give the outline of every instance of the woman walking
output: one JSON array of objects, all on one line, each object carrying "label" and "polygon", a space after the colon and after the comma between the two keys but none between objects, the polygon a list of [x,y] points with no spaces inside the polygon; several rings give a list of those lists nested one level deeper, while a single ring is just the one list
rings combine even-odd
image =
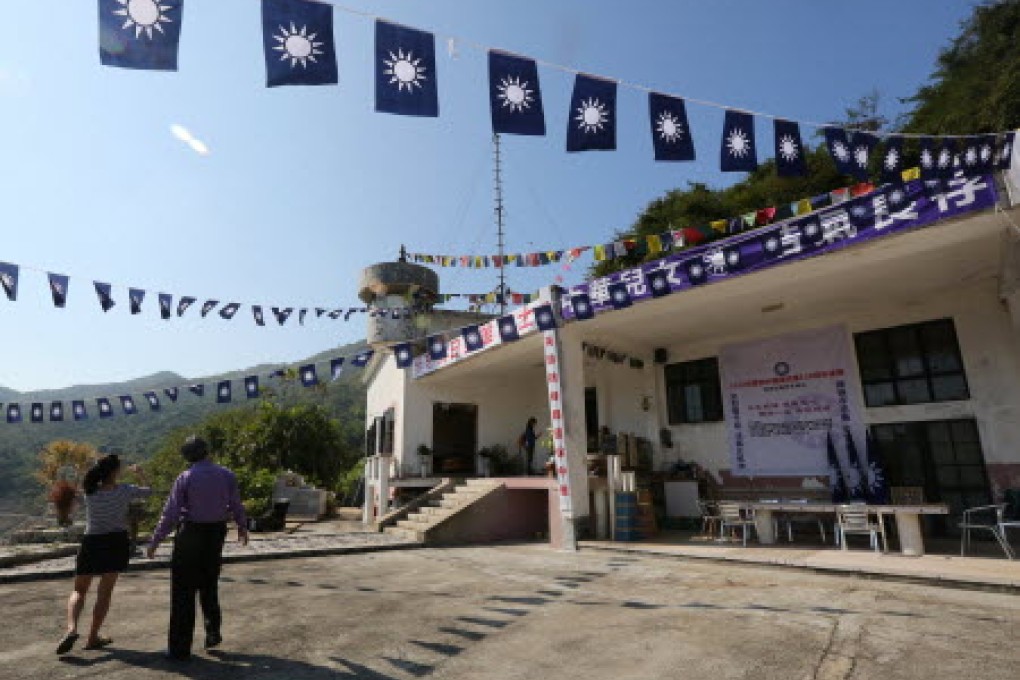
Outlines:
[{"label": "woman walking", "polygon": [[100,635],[100,630],[110,608],[112,593],[119,575],[128,566],[130,547],[128,531],[128,512],[131,501],[151,495],[151,489],[140,467],[134,464],[128,469],[134,473],[142,486],[137,486],[117,483],[121,468],[119,457],[112,454],[99,459],[85,475],[84,482],[86,513],[86,531],[77,557],[74,584],[67,606],[67,632],[57,647],[56,654],[67,654],[79,638],[78,621],[94,576],[99,579],[91,626],[85,646],[86,650],[102,649],[112,643],[111,639]]}]

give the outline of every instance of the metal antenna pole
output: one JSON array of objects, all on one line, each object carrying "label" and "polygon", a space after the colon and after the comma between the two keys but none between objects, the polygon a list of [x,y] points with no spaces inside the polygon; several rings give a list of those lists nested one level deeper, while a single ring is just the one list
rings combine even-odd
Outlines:
[{"label": "metal antenna pole", "polygon": [[499,267],[499,274],[498,301],[501,315],[506,314],[506,305],[507,292],[505,280],[504,225],[504,211],[501,160],[500,138],[498,134],[493,134],[494,156],[495,213],[497,228]]}]

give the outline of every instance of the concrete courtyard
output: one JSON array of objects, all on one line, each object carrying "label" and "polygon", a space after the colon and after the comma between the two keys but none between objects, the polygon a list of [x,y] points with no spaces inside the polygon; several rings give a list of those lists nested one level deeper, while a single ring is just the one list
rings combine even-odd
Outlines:
[{"label": "concrete courtyard", "polygon": [[422,677],[459,679],[636,678],[827,680],[853,678],[987,680],[1015,678],[1020,661],[1020,596],[817,575],[801,571],[588,551],[567,554],[531,545],[415,550],[227,565],[222,589],[225,643],[220,652],[198,654],[190,663],[175,666],[163,660],[170,574],[164,571],[134,572],[121,579],[106,632],[116,640],[109,650],[54,656],[69,580],[0,585],[0,678],[248,678],[401,680]]}]

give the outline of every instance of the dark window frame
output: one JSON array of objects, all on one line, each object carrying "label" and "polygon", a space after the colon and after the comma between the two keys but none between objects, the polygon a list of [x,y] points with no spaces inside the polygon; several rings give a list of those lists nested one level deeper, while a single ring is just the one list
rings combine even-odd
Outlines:
[{"label": "dark window frame", "polygon": [[[900,406],[970,400],[971,392],[954,320],[950,317],[859,332],[854,334],[855,351],[865,405],[869,408],[878,408],[886,406]],[[924,330],[932,328],[945,325],[959,370],[940,370],[932,368],[932,350],[926,342]],[[895,333],[912,333],[912,340],[916,345],[922,368],[919,374],[900,376],[897,371],[897,361],[891,340]],[[862,343],[879,340],[886,359],[884,367],[888,375],[883,378],[866,378],[866,366],[872,363],[861,359],[866,350],[862,349]],[[962,379],[962,396],[938,397],[934,380],[949,377]],[[926,385],[928,398],[923,400],[912,399],[905,396],[903,383],[916,382],[922,379]],[[873,398],[869,387],[891,385],[895,401],[879,401]]]},{"label": "dark window frame", "polygon": [[[663,371],[667,409],[667,417],[670,425],[698,424],[723,421],[725,416],[722,400],[722,393],[718,357],[706,357],[699,359],[674,363],[664,366]],[[692,418],[690,410],[687,406],[686,395],[687,387],[696,386],[701,390],[703,413],[701,418]],[[706,398],[705,389],[709,391]],[[699,375],[706,372],[710,375]]]}]

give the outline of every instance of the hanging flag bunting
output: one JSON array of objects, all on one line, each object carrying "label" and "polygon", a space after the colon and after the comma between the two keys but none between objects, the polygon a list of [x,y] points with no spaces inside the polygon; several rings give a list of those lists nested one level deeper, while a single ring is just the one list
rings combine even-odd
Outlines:
[{"label": "hanging flag bunting", "polygon": [[184,296],[179,300],[177,308],[177,316],[180,317],[185,313],[190,306],[194,304],[198,300],[194,297],[188,296]]},{"label": "hanging flag bunting", "polygon": [[241,306],[239,303],[229,303],[222,308],[219,312],[221,318],[229,320],[233,318]]},{"label": "hanging flag bunting", "polygon": [[338,380],[341,376],[343,368],[344,358],[342,357],[331,359],[330,365],[331,379],[334,381]]},{"label": "hanging flag bunting", "polygon": [[176,71],[178,62],[178,46],[181,28],[183,0],[99,0],[99,40],[101,64],[107,66],[134,69]]},{"label": "hanging flag bunting", "polygon": [[804,149],[801,136],[799,124],[791,121],[776,119],[774,123],[775,156],[778,175],[782,177],[801,176],[807,174],[807,169]]},{"label": "hanging flag bunting", "polygon": [[654,153],[655,161],[695,161],[695,151],[685,106],[684,99],[651,92],[649,96],[649,111]]},{"label": "hanging flag bunting", "polygon": [[754,130],[754,120],[752,115],[744,112],[733,110],[726,110],[725,115],[720,155],[721,159],[721,171],[726,172],[749,172],[755,170],[758,166]]},{"label": "hanging flag bunting", "polygon": [[188,387],[189,391],[198,397],[204,397],[204,384],[195,384]]},{"label": "hanging flag bunting", "polygon": [[952,177],[954,170],[954,157],[957,151],[955,138],[948,137],[943,137],[941,140],[941,146],[939,149],[936,161],[936,177],[942,179],[948,179]]},{"label": "hanging flag bunting", "polygon": [[937,178],[937,151],[935,147],[936,143],[935,137],[925,136],[919,139],[919,162],[921,174],[921,179],[926,180]]},{"label": "hanging flag bunting", "polygon": [[866,431],[865,452],[867,459],[865,497],[868,503],[879,505],[888,504],[890,500],[890,491],[886,477],[884,457],[881,448],[872,436],[870,429]]},{"label": "hanging flag bunting", "polygon": [[137,413],[137,409],[134,402],[132,397],[129,395],[124,395],[119,397],[123,410],[126,415],[133,415]]},{"label": "hanging flag bunting", "polygon": [[851,142],[852,148],[853,171],[851,174],[861,181],[867,181],[870,175],[869,170],[870,161],[872,152],[878,141],[877,137],[871,133],[863,132],[855,132]]},{"label": "hanging flag bunting", "polygon": [[173,387],[164,389],[164,393],[168,398],[172,402],[176,402],[179,394],[179,391],[177,387]]},{"label": "hanging flag bunting", "polygon": [[497,134],[542,135],[546,133],[543,105],[537,66],[533,60],[494,50],[488,52],[489,89],[490,93],[490,108],[493,132]]},{"label": "hanging flag bunting", "polygon": [[594,310],[591,303],[590,298],[587,294],[576,294],[571,297],[571,305],[575,315],[580,320],[589,320],[595,317]]},{"label": "hanging flag bunting", "polygon": [[217,403],[230,403],[232,400],[232,395],[231,380],[224,380],[217,383]]},{"label": "hanging flag bunting", "polygon": [[969,176],[976,173],[980,162],[980,138],[973,136],[964,138],[960,152],[959,165],[964,174]]},{"label": "hanging flag bunting", "polygon": [[621,282],[615,282],[608,285],[608,290],[611,302],[614,309],[623,309],[631,306],[631,298],[629,292],[625,283]]},{"label": "hanging flag bunting", "polygon": [[257,375],[252,375],[245,377],[244,382],[245,392],[248,399],[253,399],[259,397],[259,380]]},{"label": "hanging flag bunting", "polygon": [[282,369],[277,369],[273,371],[269,374],[269,379],[278,378],[282,378],[286,376],[286,370],[281,368]]},{"label": "hanging flag bunting", "polygon": [[540,331],[551,331],[557,328],[556,318],[551,305],[547,304],[533,308],[533,312],[535,321],[537,326]]},{"label": "hanging flag bunting", "polygon": [[146,292],[140,289],[131,288],[129,291],[129,301],[131,314],[135,315],[141,313],[141,306],[145,296]]},{"label": "hanging flag bunting", "polygon": [[308,309],[301,309],[299,312],[299,324],[303,326],[305,322],[306,314],[307,316]]},{"label": "hanging flag bunting", "polygon": [[439,361],[445,359],[447,356],[447,345],[445,337],[441,335],[436,335],[429,338],[426,343],[428,347],[429,357],[434,361]]},{"label": "hanging flag bunting", "polygon": [[44,408],[42,403],[32,403],[30,407],[30,422],[35,423],[43,423],[45,419]]},{"label": "hanging flag bunting", "polygon": [[108,398],[102,397],[96,399],[100,418],[103,419],[112,418],[114,414],[112,406]]},{"label": "hanging flag bunting", "polygon": [[484,347],[483,338],[477,325],[470,325],[463,328],[461,332],[463,337],[466,349],[469,352],[478,351]]},{"label": "hanging flag bunting", "polygon": [[646,284],[654,297],[658,298],[669,294],[671,291],[668,278],[668,272],[663,269],[656,269],[645,272]]},{"label": "hanging flag bunting", "polygon": [[900,136],[893,135],[885,138],[884,151],[882,156],[881,169],[881,177],[883,182],[892,183],[900,183],[902,172],[904,168],[903,149],[903,138]]},{"label": "hanging flag bunting", "polygon": [[434,36],[430,33],[377,20],[375,42],[375,69],[376,111],[402,115],[435,117],[439,115]]},{"label": "hanging flag bunting", "polygon": [[17,296],[19,273],[19,267],[14,264],[0,262],[0,283],[9,301],[17,301]]},{"label": "hanging flag bunting", "polygon": [[49,273],[48,276],[51,293],[54,305],[58,308],[64,308],[66,304],[69,280],[68,276],[57,274]]},{"label": "hanging flag bunting", "polygon": [[79,421],[86,420],[88,416],[86,406],[84,400],[74,400],[72,403],[72,411],[74,420]]},{"label": "hanging flag bunting", "polygon": [[983,135],[978,138],[978,149],[979,159],[972,174],[986,174],[992,171],[995,167],[996,142],[995,135]]},{"label": "hanging flag bunting", "polygon": [[9,424],[21,423],[22,419],[20,404],[8,404],[6,417]]},{"label": "hanging flag bunting", "polygon": [[831,435],[831,432],[827,432],[827,454],[829,470],[829,478],[830,494],[832,502],[837,503],[841,503],[847,500],[847,490],[843,477],[840,464]]},{"label": "hanging flag bunting", "polygon": [[160,403],[159,399],[157,395],[154,391],[148,391],[143,394],[143,396],[147,401],[150,407],[150,411],[156,411],[160,410]]},{"label": "hanging flag bunting", "polygon": [[374,355],[374,350],[367,350],[357,354],[351,361],[351,365],[361,368],[365,367]]},{"label": "hanging flag bunting", "polygon": [[53,401],[50,406],[50,411],[49,420],[52,422],[63,422],[63,403],[60,401]]},{"label": "hanging flag bunting", "polygon": [[159,293],[158,298],[161,318],[165,320],[170,319],[172,315],[172,294]]},{"label": "hanging flag bunting", "polygon": [[497,324],[499,334],[503,342],[511,342],[519,339],[519,333],[515,319],[513,315],[507,315],[498,319]]},{"label": "hanging flag bunting", "polygon": [[998,151],[998,161],[996,167],[1001,170],[1006,170],[1011,168],[1012,163],[1013,147],[1015,136],[1015,132],[1006,132],[1000,139]]},{"label": "hanging flag bunting", "polygon": [[200,311],[201,317],[205,317],[220,303],[216,300],[207,300],[202,306]]},{"label": "hanging flag bunting", "polygon": [[332,5],[306,0],[262,0],[262,19],[264,50],[267,76],[267,87],[290,85],[325,85],[338,83],[338,71],[334,40]]},{"label": "hanging flag bunting", "polygon": [[578,152],[592,150],[614,150],[616,146],[616,98],[617,82],[582,74],[576,76],[568,115],[567,152]]},{"label": "hanging flag bunting", "polygon": [[412,348],[410,343],[402,343],[393,347],[393,350],[397,368],[404,369],[410,366],[413,361],[413,355]]},{"label": "hanging flag bunting", "polygon": [[838,172],[845,175],[854,175],[854,166],[852,150],[846,132],[843,128],[835,127],[825,127],[824,132],[827,148]]},{"label": "hanging flag bunting", "polygon": [[279,325],[283,326],[293,312],[293,308],[288,308],[282,309],[275,307],[271,307],[272,311]]},{"label": "hanging flag bunting", "polygon": [[847,452],[848,466],[848,476],[847,491],[849,500],[854,501],[863,500],[865,496],[865,479],[861,463],[852,434],[849,428],[844,428]]},{"label": "hanging flag bunting", "polygon": [[317,308],[316,307],[315,312],[317,318],[320,318],[328,311],[322,308]]},{"label": "hanging flag bunting", "polygon": [[253,305],[252,308],[253,316],[255,323],[259,326],[265,326],[265,322],[262,307],[258,305]]},{"label": "hanging flag bunting", "polygon": [[94,287],[102,309],[106,313],[116,305],[111,296],[111,285],[107,283],[94,282]]},{"label": "hanging flag bunting", "polygon": [[305,387],[312,387],[319,384],[316,369],[314,364],[309,364],[302,366],[299,370],[301,383]]}]

